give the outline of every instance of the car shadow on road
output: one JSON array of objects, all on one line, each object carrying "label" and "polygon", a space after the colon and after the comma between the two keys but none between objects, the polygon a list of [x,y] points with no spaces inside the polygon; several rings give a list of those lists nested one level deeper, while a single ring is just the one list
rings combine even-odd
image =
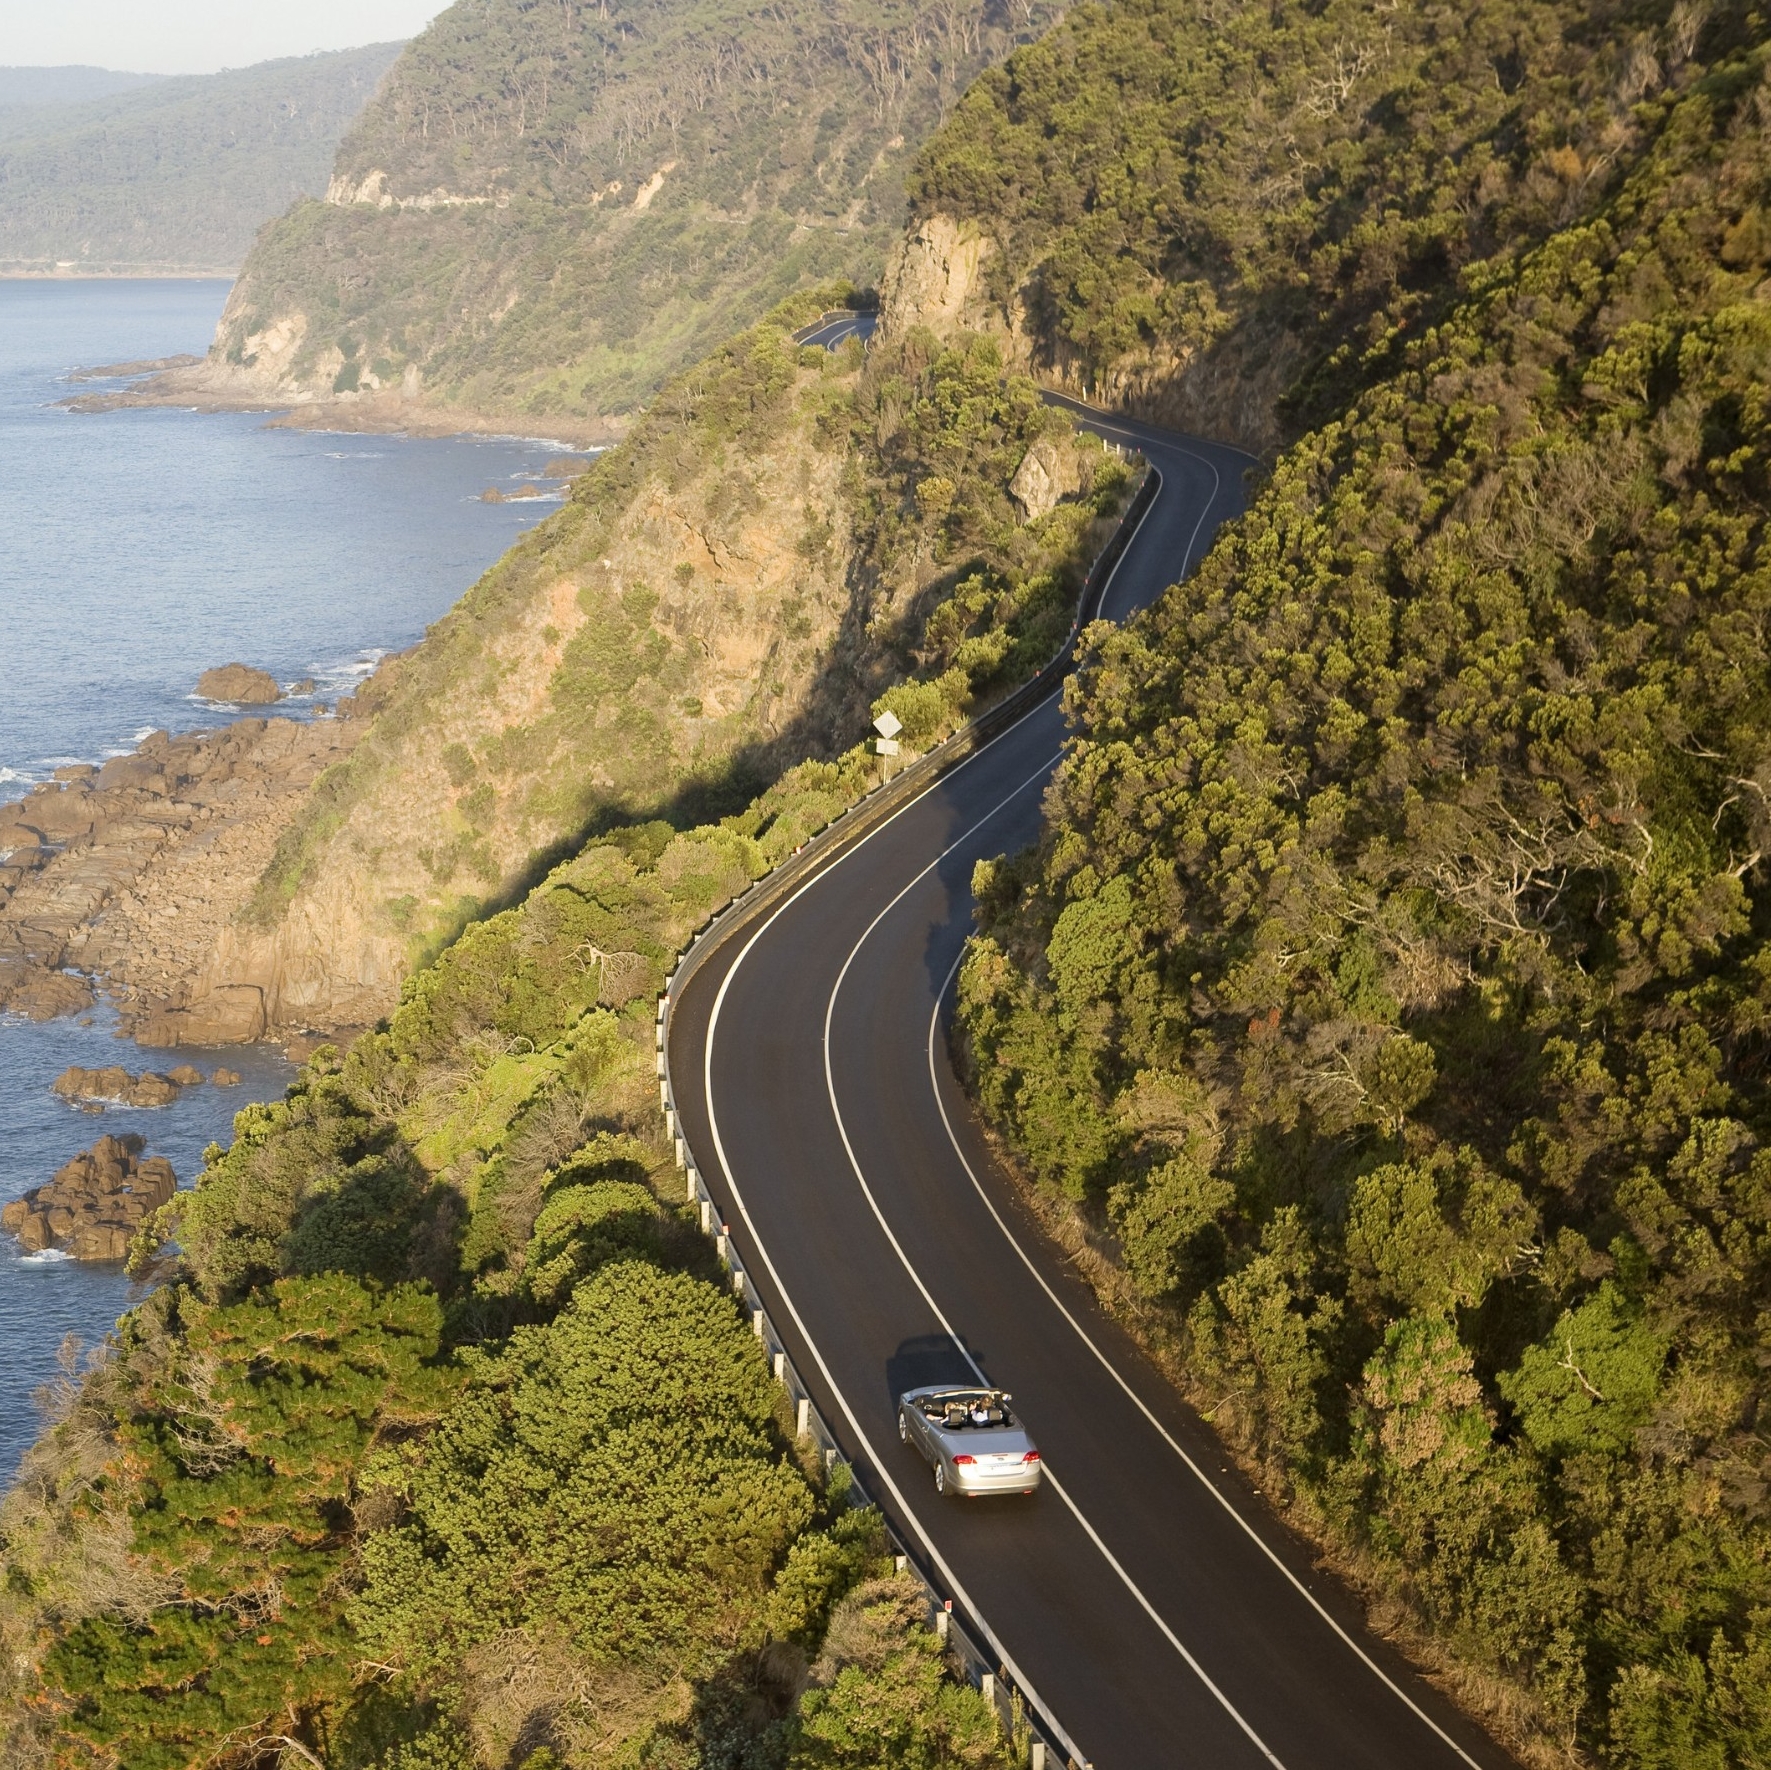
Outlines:
[{"label": "car shadow on road", "polygon": [[[910,1389],[937,1384],[970,1385],[976,1382],[976,1374],[964,1353],[947,1334],[927,1334],[901,1341],[885,1368],[889,1400],[894,1409],[900,1396]],[[971,1357],[981,1369],[984,1364],[983,1354],[975,1347],[967,1347]]]}]

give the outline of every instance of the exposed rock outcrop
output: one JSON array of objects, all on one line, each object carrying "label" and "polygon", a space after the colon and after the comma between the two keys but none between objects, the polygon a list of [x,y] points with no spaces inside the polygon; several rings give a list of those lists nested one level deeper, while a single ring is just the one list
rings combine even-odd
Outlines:
[{"label": "exposed rock outcrop", "polygon": [[246,705],[269,705],[281,699],[282,691],[276,679],[267,672],[236,662],[205,670],[198,680],[196,691],[199,696],[212,701]]},{"label": "exposed rock outcrop", "polygon": [[130,1239],[151,1212],[171,1199],[177,1186],[173,1168],[163,1157],[141,1158],[142,1138],[106,1136],[58,1170],[53,1179],[0,1209],[0,1228],[14,1235],[28,1253],[55,1247],[84,1260],[120,1260],[126,1256]]},{"label": "exposed rock outcrop", "polygon": [[989,325],[983,289],[983,271],[990,252],[990,243],[980,230],[939,214],[930,216],[905,235],[892,253],[881,286],[881,331],[896,337],[914,325],[925,325],[943,335],[959,328],[1001,330],[1000,326]]},{"label": "exposed rock outcrop", "polygon": [[1085,475],[1079,452],[1069,437],[1047,437],[1039,440],[1026,452],[1008,488],[1029,522],[1046,515],[1063,500],[1081,490]]},{"label": "exposed rock outcrop", "polygon": [[[158,1107],[168,1105],[177,1099],[184,1084],[170,1075],[147,1071],[135,1077],[120,1065],[94,1069],[71,1065],[52,1083],[52,1093],[72,1103],[116,1104],[140,1107]],[[186,1066],[179,1072],[201,1082],[201,1073]]]},{"label": "exposed rock outcrop", "polygon": [[226,1043],[261,1037],[265,1026],[261,995],[192,988],[261,874],[300,797],[324,768],[345,758],[366,727],[363,722],[246,718],[215,732],[149,737],[132,755],[112,760],[99,770],[73,767],[18,802],[0,806],[0,1009],[46,1018],[92,1005],[91,976],[117,997],[126,1027],[154,1024],[164,1044]]}]

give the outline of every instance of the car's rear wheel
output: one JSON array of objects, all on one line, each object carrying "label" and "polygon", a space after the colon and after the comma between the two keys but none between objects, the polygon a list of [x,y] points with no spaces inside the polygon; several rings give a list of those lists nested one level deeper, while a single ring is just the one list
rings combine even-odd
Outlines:
[{"label": "car's rear wheel", "polygon": [[934,1469],[934,1484],[938,1494],[945,1495],[948,1488],[948,1483],[944,1463],[938,1462]]},{"label": "car's rear wheel", "polygon": [[910,1438],[907,1418],[901,1410],[897,1420],[899,1441],[908,1444]]}]

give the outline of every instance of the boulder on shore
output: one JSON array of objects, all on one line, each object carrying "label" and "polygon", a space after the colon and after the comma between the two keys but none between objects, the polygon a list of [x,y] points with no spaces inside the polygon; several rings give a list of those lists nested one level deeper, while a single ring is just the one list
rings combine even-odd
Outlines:
[{"label": "boulder on shore", "polygon": [[170,1104],[178,1098],[182,1086],[191,1084],[179,1081],[180,1074],[188,1074],[201,1083],[201,1074],[185,1066],[170,1076],[148,1071],[134,1077],[120,1065],[94,1069],[71,1065],[52,1083],[52,1093],[71,1102],[112,1103],[140,1107],[157,1107]]},{"label": "boulder on shore", "polygon": [[28,1253],[54,1247],[85,1260],[121,1260],[126,1256],[130,1240],[152,1212],[170,1200],[177,1186],[171,1163],[160,1157],[141,1158],[142,1138],[106,1136],[62,1167],[50,1181],[0,1209],[0,1228],[14,1235]]},{"label": "boulder on shore", "polygon": [[264,671],[235,662],[207,670],[199,678],[196,691],[200,697],[214,701],[256,705],[273,703],[281,698],[281,690],[275,678]]}]

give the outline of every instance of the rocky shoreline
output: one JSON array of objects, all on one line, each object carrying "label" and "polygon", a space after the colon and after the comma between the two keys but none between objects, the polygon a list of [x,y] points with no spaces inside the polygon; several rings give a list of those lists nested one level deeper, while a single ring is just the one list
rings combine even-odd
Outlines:
[{"label": "rocky shoreline", "polygon": [[0,1228],[15,1236],[27,1254],[56,1249],[83,1260],[114,1261],[126,1258],[130,1240],[152,1212],[169,1201],[177,1188],[172,1164],[162,1157],[142,1157],[143,1139],[132,1134],[121,1137],[107,1135],[59,1169],[51,1180],[0,1208]]},{"label": "rocky shoreline", "polygon": [[172,1104],[185,1089],[205,1084],[206,1079],[219,1087],[238,1085],[241,1076],[224,1066],[218,1066],[208,1078],[191,1064],[182,1064],[162,1073],[147,1070],[135,1076],[119,1065],[100,1068],[68,1067],[51,1086],[51,1092],[63,1100],[91,1111],[110,1105],[153,1108]]},{"label": "rocky shoreline", "polygon": [[0,1009],[42,1020],[87,1009],[101,989],[117,1003],[123,1028],[144,1043],[166,1046],[253,1043],[269,1031],[261,994],[256,988],[222,986],[194,998],[193,985],[265,870],[278,839],[318,774],[347,757],[365,727],[375,696],[367,689],[333,716],[308,721],[258,716],[175,737],[155,731],[131,754],[103,764],[65,767],[19,800],[0,805]]},{"label": "rocky shoreline", "polygon": [[100,366],[78,371],[70,380],[128,380],[130,385],[78,394],[62,402],[69,411],[92,414],[145,406],[199,411],[264,413],[274,428],[433,437],[468,435],[535,437],[568,448],[601,448],[619,442],[630,423],[618,417],[577,420],[551,416],[544,420],[511,413],[489,413],[432,404],[419,395],[391,389],[320,397],[284,385],[272,384],[204,358]]}]

